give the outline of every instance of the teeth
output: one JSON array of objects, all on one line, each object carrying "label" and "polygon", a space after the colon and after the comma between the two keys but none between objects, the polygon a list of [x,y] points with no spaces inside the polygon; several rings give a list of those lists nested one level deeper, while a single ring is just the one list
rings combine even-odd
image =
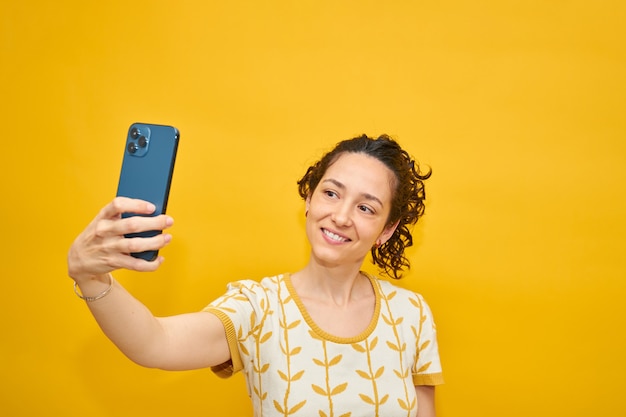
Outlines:
[{"label": "teeth", "polygon": [[344,238],[325,229],[323,229],[323,233],[327,236],[333,240],[340,242],[346,241],[348,240]]}]

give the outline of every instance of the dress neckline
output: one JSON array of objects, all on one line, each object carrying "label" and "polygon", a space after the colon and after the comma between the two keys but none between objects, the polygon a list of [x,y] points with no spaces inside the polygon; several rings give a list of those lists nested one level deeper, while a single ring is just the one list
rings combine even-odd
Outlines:
[{"label": "dress neckline", "polygon": [[343,337],[334,335],[325,331],[318,326],[309,314],[304,304],[295,289],[291,280],[291,274],[284,274],[284,282],[290,295],[295,302],[303,318],[315,334],[322,339],[336,343],[343,344],[349,344],[361,342],[367,338],[374,330],[377,324],[380,313],[381,301],[380,289],[376,278],[366,272],[360,271],[369,281],[375,294],[375,309],[369,324],[360,334],[350,337]]}]

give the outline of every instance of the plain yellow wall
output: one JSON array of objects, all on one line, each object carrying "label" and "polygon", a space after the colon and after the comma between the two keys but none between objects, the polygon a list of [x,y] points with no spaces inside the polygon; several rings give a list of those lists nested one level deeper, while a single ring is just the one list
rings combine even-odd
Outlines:
[{"label": "plain yellow wall", "polygon": [[390,133],[435,173],[427,183],[428,213],[415,231],[417,246],[410,251],[413,269],[402,285],[422,292],[433,308],[440,333],[440,348],[447,383],[437,390],[439,417],[626,416],[623,390],[626,385],[625,296],[626,177],[625,104],[626,91],[625,8],[623,1],[476,1],[424,2],[402,1],[279,1],[263,2],[110,1],[4,2],[0,7],[0,52],[2,237],[0,341],[0,414],[8,416],[88,416],[252,415],[242,376],[222,381],[206,370],[175,373],[144,369],[128,361],[101,334],[66,276],[65,255],[74,237],[115,193],[126,129],[134,121],[174,124],[183,132],[168,212],[176,218],[173,243],[163,253],[168,260],[159,272],[147,275],[119,272],[116,277],[159,315],[199,310],[223,291],[227,282],[296,270],[307,260],[302,205],[294,183],[313,160],[337,141],[362,133]]}]

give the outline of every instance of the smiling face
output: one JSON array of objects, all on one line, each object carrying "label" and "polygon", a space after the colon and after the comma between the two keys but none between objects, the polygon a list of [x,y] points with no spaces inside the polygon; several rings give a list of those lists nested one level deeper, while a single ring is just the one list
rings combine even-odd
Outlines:
[{"label": "smiling face", "polygon": [[394,173],[377,159],[361,153],[345,153],[340,155],[336,161],[329,166],[319,183],[307,201],[308,214],[306,224],[307,235],[311,245],[313,260],[326,267],[356,265],[360,266],[373,245],[383,243],[392,235],[395,228],[387,223],[391,207],[392,185],[395,181]]}]

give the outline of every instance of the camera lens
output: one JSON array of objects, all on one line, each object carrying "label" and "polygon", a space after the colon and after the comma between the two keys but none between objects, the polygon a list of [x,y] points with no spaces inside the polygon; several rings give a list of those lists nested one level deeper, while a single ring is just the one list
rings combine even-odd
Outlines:
[{"label": "camera lens", "polygon": [[130,137],[133,139],[137,139],[139,135],[139,130],[135,127],[133,127],[130,132]]},{"label": "camera lens", "polygon": [[137,150],[137,146],[134,142],[130,142],[127,147],[127,149],[129,153],[134,154]]},{"label": "camera lens", "polygon": [[140,136],[138,140],[138,144],[140,148],[145,148],[147,145],[147,140],[144,135]]}]

